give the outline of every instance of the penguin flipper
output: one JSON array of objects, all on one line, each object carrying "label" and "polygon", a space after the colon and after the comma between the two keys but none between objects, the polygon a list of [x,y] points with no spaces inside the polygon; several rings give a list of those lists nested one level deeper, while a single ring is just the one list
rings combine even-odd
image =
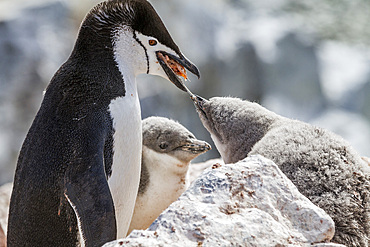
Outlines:
[{"label": "penguin flipper", "polygon": [[81,237],[86,246],[101,246],[107,242],[115,240],[117,231],[114,207],[113,201],[105,175],[103,161],[98,162],[102,164],[96,165],[96,159],[100,159],[96,155],[90,162],[85,158],[83,163],[70,165],[67,169],[65,177],[65,188],[64,195],[76,214],[77,222]]}]

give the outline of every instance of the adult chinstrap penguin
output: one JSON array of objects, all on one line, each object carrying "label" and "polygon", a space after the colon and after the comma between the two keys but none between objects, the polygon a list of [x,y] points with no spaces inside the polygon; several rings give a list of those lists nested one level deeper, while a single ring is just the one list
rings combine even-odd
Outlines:
[{"label": "adult chinstrap penguin", "polygon": [[201,120],[206,129],[210,132],[212,138],[225,163],[234,163],[250,155],[259,154],[274,161],[287,176],[297,187],[301,193],[307,197],[315,204],[323,209],[333,218],[336,227],[333,241],[350,246],[360,246],[364,247],[369,245],[370,231],[370,167],[362,160],[360,156],[347,142],[337,135],[324,129],[313,126],[306,123],[282,117],[264,108],[258,104],[234,98],[222,98],[218,97],[207,100],[194,96],[195,105]]},{"label": "adult chinstrap penguin", "polygon": [[210,145],[207,142],[197,139],[192,133],[179,123],[167,118],[159,117],[148,117],[142,122],[143,134],[142,172],[141,173],[139,190],[136,202],[133,216],[128,233],[135,229],[145,229],[173,202],[188,188],[189,184],[188,171],[191,160],[211,149]]},{"label": "adult chinstrap penguin", "polygon": [[88,13],[81,26],[73,51],[68,59],[55,74],[46,90],[43,101],[24,142],[18,160],[10,206],[8,233],[8,246],[74,246],[79,243],[86,246],[100,246],[104,243],[126,235],[132,215],[139,184],[142,142],[141,123],[141,115],[135,77],[141,73],[159,75],[170,80],[179,88],[186,91],[180,76],[187,78],[185,68],[199,77],[199,71],[181,52],[152,6],[145,0],[110,0],[99,4]]}]

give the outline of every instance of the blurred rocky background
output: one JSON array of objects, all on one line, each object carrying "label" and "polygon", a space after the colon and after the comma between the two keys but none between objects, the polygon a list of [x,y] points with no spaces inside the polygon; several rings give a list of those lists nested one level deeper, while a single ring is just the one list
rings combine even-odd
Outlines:
[{"label": "blurred rocky background", "polygon": [[[370,30],[367,25],[370,21],[370,2],[366,0],[324,0],[320,1],[306,0],[185,0],[151,0],[175,40],[185,55],[198,65],[202,75],[200,80],[190,76],[191,82],[186,83],[193,92],[207,98],[215,96],[233,96],[258,102],[281,115],[309,122],[331,130],[347,139],[363,156],[370,156]],[[99,1],[93,0],[0,0],[0,184],[12,181],[17,157],[22,143],[41,102],[43,92],[54,73],[70,54],[81,22],[86,12]],[[153,115],[165,116],[178,120],[198,137],[212,143],[208,134],[201,124],[190,99],[169,82],[159,77],[144,75],[138,78],[143,118]],[[198,162],[220,156],[215,149],[198,158]]]}]

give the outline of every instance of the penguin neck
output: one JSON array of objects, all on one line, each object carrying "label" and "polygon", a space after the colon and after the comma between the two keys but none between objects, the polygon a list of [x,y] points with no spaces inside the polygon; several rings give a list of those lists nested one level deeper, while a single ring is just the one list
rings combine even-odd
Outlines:
[{"label": "penguin neck", "polygon": [[121,29],[119,29],[113,39],[114,41],[113,51],[115,60],[118,65],[119,69],[121,73],[124,77],[130,75],[134,77],[142,73],[147,73],[148,68],[146,51],[144,49],[136,39],[134,31],[130,28],[124,25]]},{"label": "penguin neck", "polygon": [[228,148],[227,144],[225,144],[221,141],[219,139],[217,135],[212,133],[211,134],[211,138],[213,141],[224,162],[227,164],[231,162],[231,160],[229,160],[230,154],[230,150]]}]

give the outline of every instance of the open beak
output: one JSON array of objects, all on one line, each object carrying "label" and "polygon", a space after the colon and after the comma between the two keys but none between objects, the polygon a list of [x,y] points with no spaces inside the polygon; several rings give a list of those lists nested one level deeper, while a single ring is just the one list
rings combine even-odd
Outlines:
[{"label": "open beak", "polygon": [[168,77],[173,84],[183,91],[187,92],[191,94],[190,90],[186,87],[180,77],[183,77],[187,81],[186,69],[198,77],[199,80],[200,74],[198,68],[181,54],[180,57],[173,55],[163,51],[157,51],[156,53],[157,59],[160,64]]},{"label": "open beak", "polygon": [[191,97],[198,112],[203,115],[206,119],[208,119],[203,105],[209,100],[207,100],[197,95],[193,95],[193,97]]},{"label": "open beak", "polygon": [[192,140],[192,141],[178,148],[184,151],[190,152],[194,154],[200,154],[208,151],[211,150],[211,147],[207,142],[199,140]]}]

